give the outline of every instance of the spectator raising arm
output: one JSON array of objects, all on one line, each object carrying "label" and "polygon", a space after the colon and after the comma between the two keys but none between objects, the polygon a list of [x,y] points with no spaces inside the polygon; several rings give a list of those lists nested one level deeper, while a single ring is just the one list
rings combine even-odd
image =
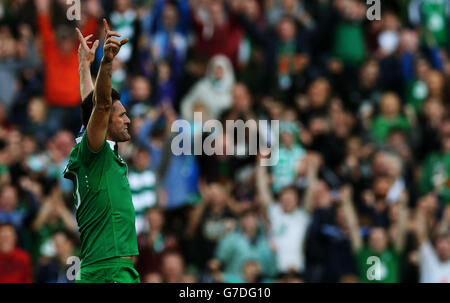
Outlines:
[{"label": "spectator raising arm", "polygon": [[443,218],[442,218],[438,228],[439,235],[440,234],[450,233],[450,205],[448,205],[444,210],[443,214]]},{"label": "spectator raising arm", "polygon": [[305,193],[304,202],[304,208],[306,212],[312,213],[313,209],[313,197],[316,181],[317,183],[319,169],[321,164],[321,159],[319,155],[314,154],[310,154],[305,157],[304,161],[307,163],[307,188]]},{"label": "spectator raising arm", "polygon": [[406,238],[406,234],[408,221],[409,211],[407,206],[409,197],[406,191],[404,191],[401,196],[398,202],[400,207],[399,214],[398,228],[396,236],[394,240],[394,244],[395,250],[399,253],[403,252],[403,250],[405,246]]},{"label": "spectator raising arm", "polygon": [[273,197],[271,192],[269,183],[267,170],[266,167],[261,164],[261,154],[259,154],[258,157],[258,162],[256,166],[256,185],[258,200],[263,206],[267,208],[272,202],[273,201]]},{"label": "spectator raising arm", "polygon": [[94,34],[90,34],[84,38],[81,32],[77,27],[76,29],[80,43],[78,50],[79,71],[80,81],[80,90],[82,101],[94,90],[94,82],[93,84],[90,68],[91,65],[94,60],[96,50],[99,44],[99,40],[95,41],[91,48],[87,45],[93,43],[88,41]]},{"label": "spectator raising arm", "polygon": [[362,238],[359,231],[359,226],[358,219],[356,213],[354,209],[352,198],[352,188],[349,186],[344,186],[341,190],[341,198],[343,210],[346,218],[350,234],[350,238],[352,246],[353,252],[357,252],[361,249],[362,245]]},{"label": "spectator raising arm", "polygon": [[199,187],[201,195],[201,199],[197,205],[195,207],[190,214],[188,223],[185,235],[189,238],[193,238],[198,227],[200,223],[202,217],[206,209],[210,199],[210,191],[209,186],[205,183],[200,182]]},{"label": "spectator raising arm", "polygon": [[416,212],[416,216],[415,221],[416,224],[415,229],[415,233],[416,237],[419,247],[429,240],[428,237],[428,232],[426,216],[424,212],[424,211],[419,208],[418,208]]},{"label": "spectator raising arm", "polygon": [[88,142],[91,149],[95,152],[99,150],[105,141],[110,113],[112,108],[112,99],[111,95],[112,87],[112,61],[118,53],[121,46],[127,43],[129,39],[123,39],[120,42],[113,37],[120,37],[121,35],[116,32],[110,31],[107,21],[104,19],[106,38],[104,49],[104,53],[95,85],[93,101],[93,111],[87,127]]}]

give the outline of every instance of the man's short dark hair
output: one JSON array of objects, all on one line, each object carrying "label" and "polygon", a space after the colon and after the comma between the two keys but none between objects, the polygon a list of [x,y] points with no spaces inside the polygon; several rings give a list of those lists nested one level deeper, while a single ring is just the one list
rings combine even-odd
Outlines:
[{"label": "man's short dark hair", "polygon": [[[82,102],[80,106],[81,112],[81,121],[83,126],[86,127],[89,121],[93,108],[93,96],[94,92],[92,91]],[[111,93],[111,97],[114,104],[115,101],[120,101],[121,97],[120,93],[118,92],[114,89],[112,89]]]}]

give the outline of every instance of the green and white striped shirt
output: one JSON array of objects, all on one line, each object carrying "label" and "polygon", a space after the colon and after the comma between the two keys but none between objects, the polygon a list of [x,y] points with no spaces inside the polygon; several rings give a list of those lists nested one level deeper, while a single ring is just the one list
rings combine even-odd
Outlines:
[{"label": "green and white striped shirt", "polygon": [[156,205],[157,200],[155,186],[156,181],[156,177],[154,171],[147,169],[143,171],[139,171],[135,169],[130,169],[128,176],[131,191],[133,204],[135,208],[136,218],[136,230],[137,234],[147,230],[148,229],[148,225],[146,221],[145,214],[146,210]]}]

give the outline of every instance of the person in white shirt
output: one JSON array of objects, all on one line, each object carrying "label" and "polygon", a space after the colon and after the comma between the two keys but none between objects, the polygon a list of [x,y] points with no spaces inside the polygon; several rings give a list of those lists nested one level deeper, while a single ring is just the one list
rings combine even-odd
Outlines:
[{"label": "person in white shirt", "polygon": [[304,245],[307,231],[311,220],[310,215],[312,205],[312,201],[311,197],[313,188],[313,183],[316,182],[319,162],[312,159],[314,157],[309,157],[308,166],[308,188],[305,194],[304,204],[300,207],[298,193],[295,186],[288,186],[283,188],[280,193],[278,202],[274,202],[268,182],[267,169],[259,163],[257,166],[256,178],[259,202],[265,207],[270,227],[269,233],[271,238],[273,247],[276,253],[277,263],[277,268],[280,274],[285,274],[294,272],[302,274],[305,269],[305,254]]},{"label": "person in white shirt", "polygon": [[439,227],[438,233],[433,242],[428,238],[427,221],[427,217],[423,210],[419,208],[418,211],[416,221],[416,234],[419,244],[419,259],[420,283],[450,283],[450,236],[449,231],[450,223],[450,208],[447,209]]}]

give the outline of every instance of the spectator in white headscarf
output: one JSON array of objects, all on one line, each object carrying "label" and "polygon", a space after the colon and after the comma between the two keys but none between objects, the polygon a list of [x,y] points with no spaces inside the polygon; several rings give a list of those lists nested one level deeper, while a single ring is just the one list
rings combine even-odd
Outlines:
[{"label": "spectator in white headscarf", "polygon": [[218,55],[211,58],[207,68],[206,76],[197,82],[184,98],[181,104],[181,112],[184,119],[193,120],[193,107],[199,103],[205,105],[209,118],[216,120],[223,111],[231,107],[232,103],[231,91],[235,81],[234,72],[230,60],[226,57],[222,55]]}]

